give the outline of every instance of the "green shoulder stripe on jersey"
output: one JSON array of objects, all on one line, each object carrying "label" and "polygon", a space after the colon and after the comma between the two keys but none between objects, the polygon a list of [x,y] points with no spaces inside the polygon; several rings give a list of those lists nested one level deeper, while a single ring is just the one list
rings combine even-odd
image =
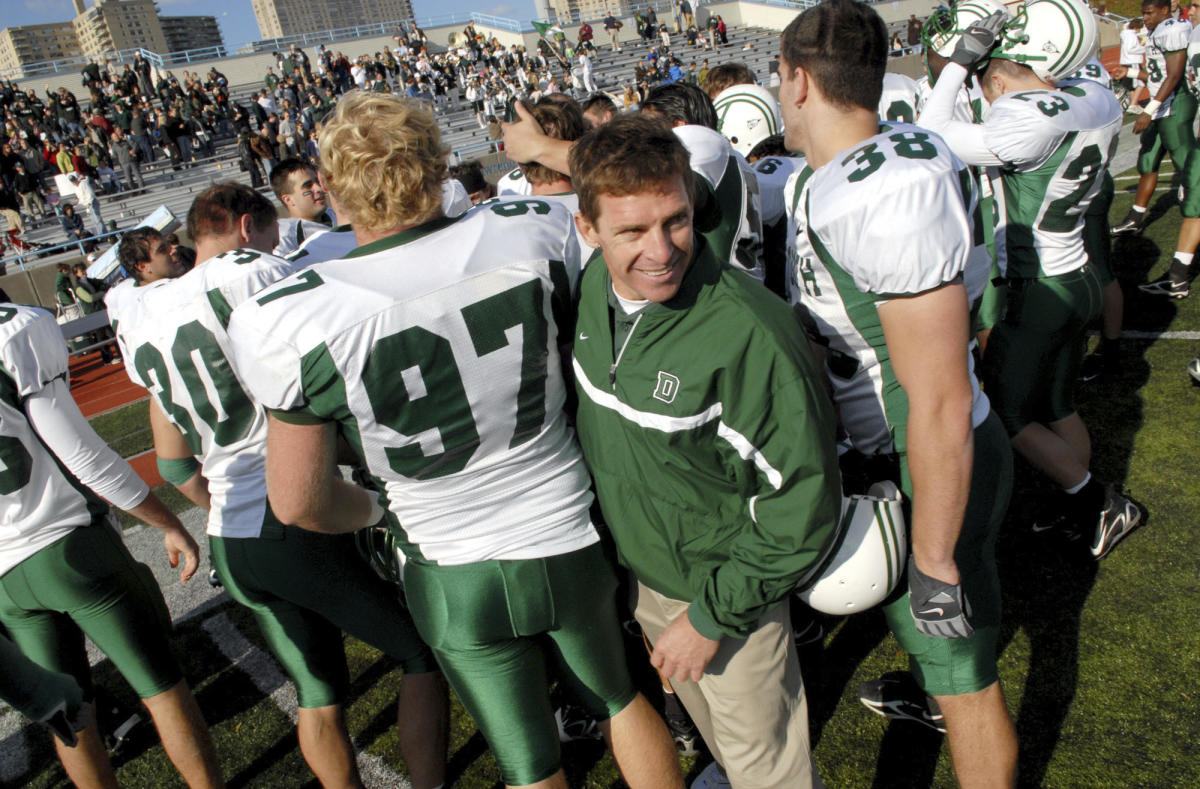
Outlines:
[{"label": "green shoulder stripe on jersey", "polygon": [[207,299],[223,329],[228,329],[232,308],[220,290],[214,288],[206,292]]},{"label": "green shoulder stripe on jersey", "polygon": [[464,214],[459,217],[450,218],[442,216],[420,225],[358,247],[347,254],[345,258],[361,257],[383,251],[417,239],[453,224],[468,214]]},{"label": "green shoulder stripe on jersey", "polygon": [[316,425],[329,423],[331,420],[314,415],[303,409],[291,410],[287,410],[267,409],[269,414],[278,420],[289,424],[302,425]]},{"label": "green shoulder stripe on jersey", "polygon": [[[860,291],[850,274],[835,260],[816,232],[809,226],[806,230],[811,246],[831,276],[846,314],[858,333],[871,347],[878,360],[882,385],[880,393],[884,416],[891,432],[893,448],[898,452],[905,451],[908,410],[907,398],[895,375],[887,352],[886,341],[878,313],[877,302],[888,297]],[[805,214],[810,215],[810,208],[806,199]]]},{"label": "green shoulder stripe on jersey", "polygon": [[801,194],[803,194],[803,188],[809,178],[813,175],[814,171],[806,164],[797,177],[796,185],[793,196],[792,206],[791,206],[793,213],[798,205]]},{"label": "green shoulder stripe on jersey", "polygon": [[303,258],[309,255],[308,250],[298,250],[285,258],[288,260],[293,262]]}]

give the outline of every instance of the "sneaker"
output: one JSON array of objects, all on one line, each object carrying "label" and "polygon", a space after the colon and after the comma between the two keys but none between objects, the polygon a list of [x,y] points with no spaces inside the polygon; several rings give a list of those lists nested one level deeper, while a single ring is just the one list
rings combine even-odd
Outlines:
[{"label": "sneaker", "polygon": [[1194,384],[1200,385],[1200,355],[1189,363],[1188,367],[1188,371],[1192,379]]},{"label": "sneaker", "polygon": [[1131,210],[1122,222],[1112,227],[1110,231],[1111,235],[1115,236],[1129,234],[1140,234],[1143,230],[1146,222],[1147,212],[1138,212]]},{"label": "sneaker", "polygon": [[1078,378],[1080,382],[1085,383],[1093,382],[1103,377],[1112,375],[1118,372],[1120,365],[1116,354],[1095,352],[1087,356],[1082,362]]},{"label": "sneaker", "polygon": [[887,674],[876,680],[861,683],[858,690],[859,699],[869,710],[891,720],[913,721],[943,734],[946,730],[943,716],[935,700],[924,693],[908,673]]},{"label": "sneaker", "polygon": [[663,718],[680,754],[689,757],[697,756],[698,746],[702,739],[697,728],[676,694],[664,692],[664,701]]},{"label": "sneaker", "polygon": [[798,625],[793,624],[793,634],[796,646],[800,648],[815,643],[819,643],[825,638],[825,630],[822,623],[818,620],[814,618]]},{"label": "sneaker", "polygon": [[708,767],[703,770],[691,784],[689,789],[731,789],[732,784],[722,771],[718,763],[714,761]]},{"label": "sneaker", "polygon": [[558,730],[560,742],[565,743],[577,740],[601,739],[602,733],[596,721],[588,716],[582,708],[569,704],[564,704],[555,710],[555,720]]},{"label": "sneaker", "polygon": [[1190,291],[1188,282],[1175,282],[1169,277],[1163,277],[1156,280],[1139,285],[1139,290],[1150,295],[1167,296],[1174,299],[1183,299],[1189,296]]},{"label": "sneaker", "polygon": [[1143,518],[1141,508],[1127,497],[1110,491],[1104,509],[1100,514],[1094,537],[1090,546],[1093,557],[1097,560],[1105,558],[1121,540],[1141,525]]}]

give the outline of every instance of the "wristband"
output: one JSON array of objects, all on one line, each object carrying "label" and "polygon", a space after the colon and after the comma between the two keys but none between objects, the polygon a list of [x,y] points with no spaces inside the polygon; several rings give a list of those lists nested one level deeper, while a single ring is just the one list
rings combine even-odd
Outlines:
[{"label": "wristband", "polygon": [[1143,113],[1153,116],[1161,106],[1162,102],[1157,100],[1151,99],[1143,109]]}]

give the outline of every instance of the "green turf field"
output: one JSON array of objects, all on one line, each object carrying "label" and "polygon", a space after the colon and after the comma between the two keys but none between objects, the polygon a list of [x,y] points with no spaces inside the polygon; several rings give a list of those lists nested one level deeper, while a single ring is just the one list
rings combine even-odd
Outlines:
[{"label": "green turf field", "polygon": [[[1028,515],[1039,506],[1042,487],[1026,469],[1018,469],[1018,491],[998,547],[1007,615],[999,669],[1021,740],[1021,785],[1056,787],[1200,787],[1200,764],[1193,747],[1200,730],[1200,618],[1197,561],[1200,514],[1200,482],[1194,458],[1200,429],[1200,389],[1190,384],[1184,365],[1200,352],[1200,339],[1147,339],[1127,341],[1120,377],[1080,389],[1081,409],[1092,433],[1097,475],[1128,490],[1149,509],[1149,522],[1100,565],[1073,559],[1028,531]],[[943,738],[916,725],[888,723],[864,710],[855,699],[857,683],[905,666],[905,660],[876,612],[833,623],[824,644],[804,653],[816,760],[829,787],[953,786],[953,778]],[[177,632],[177,649],[212,727],[231,787],[289,787],[315,785],[301,757],[286,709],[291,690],[260,651],[263,644],[249,615],[227,602],[185,622]],[[1126,330],[1149,333],[1200,331],[1200,294],[1179,303],[1141,296],[1135,286],[1164,269],[1179,225],[1179,213],[1164,189],[1146,235],[1115,245],[1115,267],[1126,293]],[[387,783],[391,771],[403,774],[392,726],[398,671],[371,649],[349,640],[355,699],[349,708],[350,728],[357,743],[373,755]],[[181,786],[148,725],[137,726],[115,760],[122,784],[133,787]],[[497,787],[495,764],[468,717],[455,706],[450,764],[454,786]],[[620,784],[610,759],[595,742],[565,746],[565,761],[572,786],[606,787]],[[150,447],[144,403],[97,419],[97,428],[127,455]],[[44,734],[31,730],[27,748],[30,770],[13,785],[55,787],[68,785]],[[106,662],[96,676],[126,718],[137,702]],[[1120,177],[1111,219],[1120,221],[1132,200],[1133,179]],[[692,775],[705,764],[701,758],[684,766]]]}]

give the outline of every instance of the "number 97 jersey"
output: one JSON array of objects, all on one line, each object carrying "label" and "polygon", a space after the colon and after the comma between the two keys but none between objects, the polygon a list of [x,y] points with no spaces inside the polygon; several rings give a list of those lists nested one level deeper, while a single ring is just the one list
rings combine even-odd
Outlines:
[{"label": "number 97 jersey", "polygon": [[440,219],[355,249],[345,259],[317,264],[268,288],[235,310],[229,327],[238,369],[258,399],[280,420],[302,424],[335,423],[373,476],[382,483],[390,510],[399,518],[409,559],[448,564],[553,556],[586,547],[599,539],[589,519],[590,481],[562,408],[566,398],[558,346],[569,342],[572,292],[580,268],[571,215],[563,205],[526,197],[481,205],[456,219]]}]

